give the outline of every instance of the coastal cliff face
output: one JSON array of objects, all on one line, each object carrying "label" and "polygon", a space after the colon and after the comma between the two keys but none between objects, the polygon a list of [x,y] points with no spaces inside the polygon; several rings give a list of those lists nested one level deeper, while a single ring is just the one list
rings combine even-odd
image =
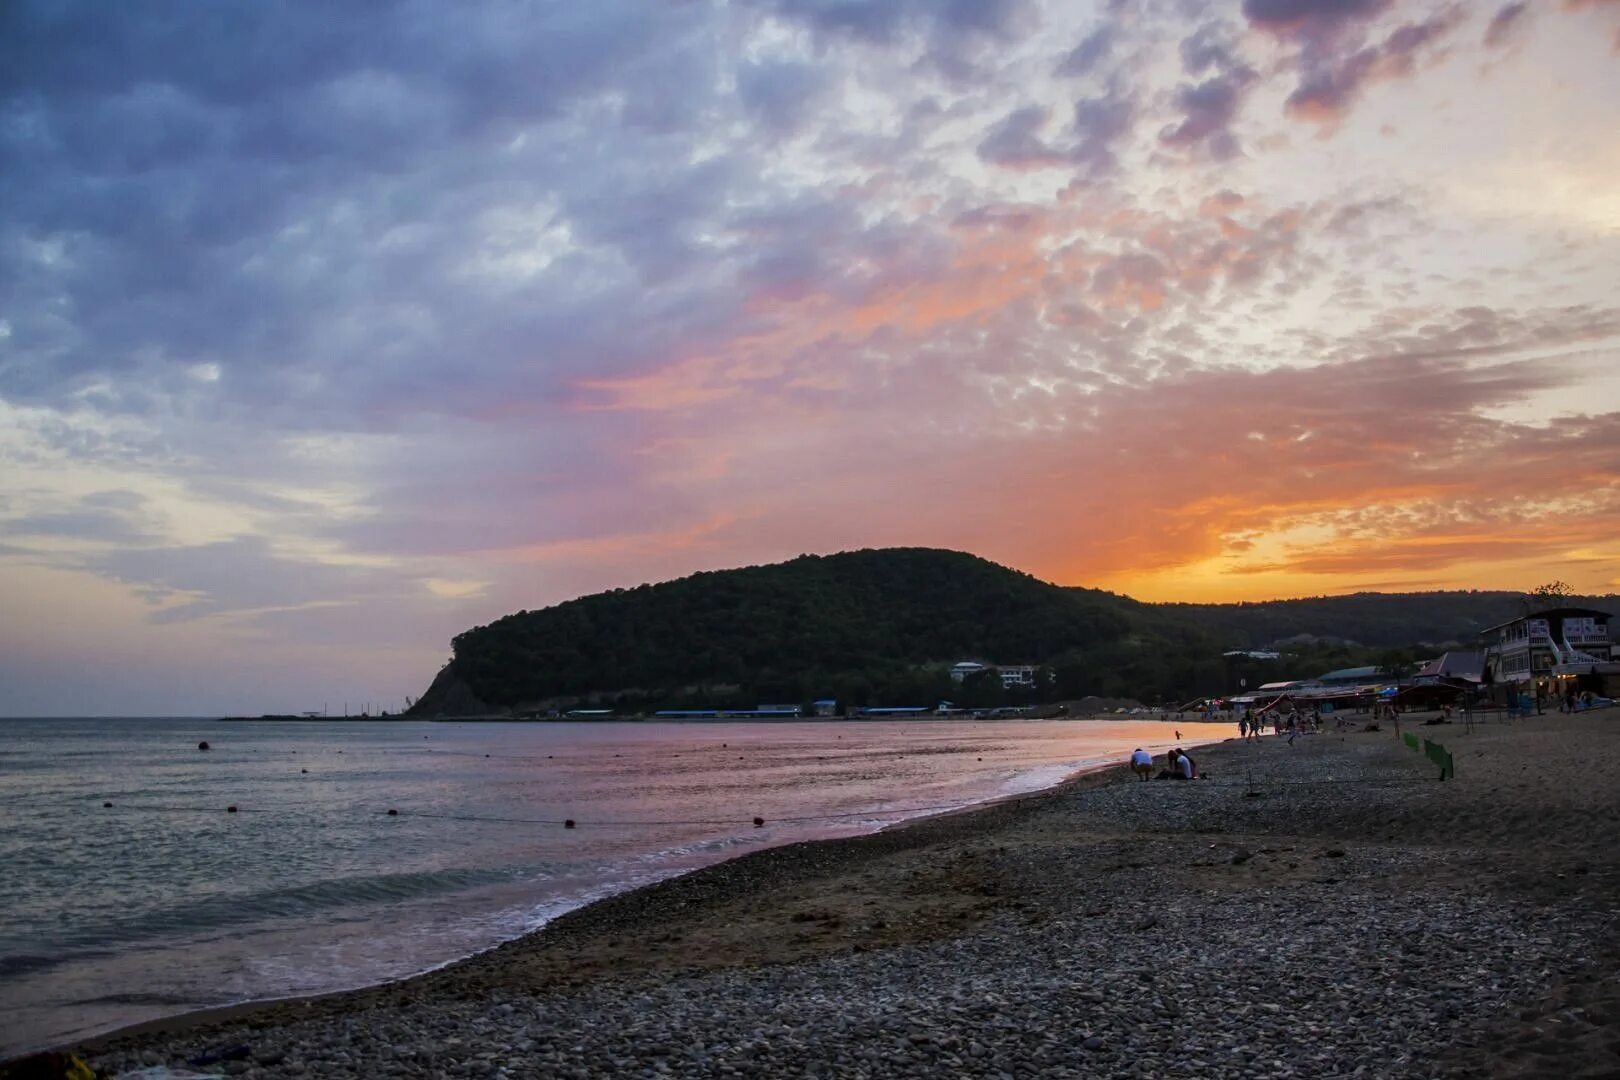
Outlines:
[{"label": "coastal cliff face", "polygon": [[503,716],[509,713],[509,709],[492,705],[480,699],[455,671],[453,663],[443,666],[426,692],[404,715],[415,718],[426,719],[460,716]]}]

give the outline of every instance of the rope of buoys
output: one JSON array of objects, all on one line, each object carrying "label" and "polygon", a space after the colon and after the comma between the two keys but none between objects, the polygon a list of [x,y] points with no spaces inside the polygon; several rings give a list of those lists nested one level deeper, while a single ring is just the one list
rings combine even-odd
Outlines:
[{"label": "rope of buoys", "polygon": [[[443,814],[389,809],[369,812],[377,816],[402,817],[478,823],[556,825],[571,829],[580,827],[733,826],[746,824],[740,819],[624,819],[581,823],[575,819],[537,819],[479,815]],[[841,820],[864,817],[881,817],[938,810],[961,809],[962,803],[945,804],[812,815],[792,816],[770,819],[776,823],[798,823]],[[140,804],[125,804],[124,809],[176,813],[219,813],[218,807]],[[227,813],[293,814],[298,812],[281,808],[244,808],[232,803],[225,808]],[[753,816],[752,827],[762,828],[768,821],[763,816]],[[103,802],[104,809],[113,807],[113,802]],[[1024,798],[1045,797],[1033,794]]]},{"label": "rope of buoys", "polygon": [[[572,819],[543,819],[467,814],[449,814],[424,811],[404,811],[391,807],[385,810],[368,812],[377,816],[408,817],[432,820],[500,824],[558,825],[571,830],[580,827],[606,828],[627,827],[713,826],[744,827],[741,819],[622,819],[591,822]],[[967,804],[951,803],[805,815],[793,815],[771,819],[772,823],[783,824],[841,821],[859,818],[876,818],[964,809]],[[1379,785],[1435,782],[1426,776],[1345,779],[1323,778],[1305,781],[1264,781],[1260,783],[1197,781],[1197,789],[1314,786],[1329,784],[1352,784]],[[1021,803],[1067,795],[1073,797],[1084,797],[1089,791],[1054,788],[977,805],[984,806]],[[121,809],[183,813],[219,813],[218,807],[136,804],[124,804]],[[298,812],[280,808],[243,808],[232,803],[224,808],[226,813],[287,814]],[[753,828],[763,828],[768,820],[756,814],[751,821]],[[103,801],[102,808],[114,808],[113,801]]]}]

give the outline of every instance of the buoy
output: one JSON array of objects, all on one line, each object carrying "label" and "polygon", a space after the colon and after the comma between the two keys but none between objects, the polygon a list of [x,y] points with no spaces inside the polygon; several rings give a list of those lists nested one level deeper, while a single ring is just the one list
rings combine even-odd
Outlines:
[{"label": "buoy", "polygon": [[398,810],[394,808],[390,808],[387,812],[387,816],[398,816]]},{"label": "buoy", "polygon": [[110,801],[104,801],[103,806],[105,808],[109,808],[113,807],[113,803]]},{"label": "buoy", "polygon": [[238,807],[233,804],[227,807],[227,812],[233,814],[238,812]]},{"label": "buoy", "polygon": [[576,827],[576,822],[572,819],[566,819],[563,826],[567,829],[572,829]]},{"label": "buoy", "polygon": [[764,826],[764,818],[756,816],[753,820],[753,825],[757,828]]},{"label": "buoy", "polygon": [[211,749],[209,743],[205,740],[199,742],[198,747],[198,751],[207,751]]}]

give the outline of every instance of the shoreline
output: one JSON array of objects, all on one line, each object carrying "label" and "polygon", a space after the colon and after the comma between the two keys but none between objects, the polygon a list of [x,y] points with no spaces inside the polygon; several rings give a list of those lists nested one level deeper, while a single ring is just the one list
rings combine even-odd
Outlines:
[{"label": "shoreline", "polygon": [[662,1063],[699,1075],[820,1069],[849,1075],[929,1071],[982,1075],[1072,1070],[1166,1076],[1441,1075],[1595,1075],[1620,1065],[1620,1044],[1609,1032],[1620,994],[1600,979],[1620,958],[1612,933],[1620,889],[1620,859],[1598,839],[1602,824],[1620,821],[1616,786],[1571,784],[1566,748],[1575,739],[1596,765],[1620,766],[1620,716],[1611,712],[1527,723],[1425,728],[1458,756],[1457,778],[1443,783],[1388,730],[1213,744],[1198,755],[1207,782],[1140,785],[1121,767],[1088,771],[1057,787],[875,833],[761,850],[588,905],[469,960],[368,990],[177,1017],[82,1044],[102,1068],[177,1063],[212,1047],[246,1046],[242,1076],[470,1075],[644,1071]]},{"label": "shoreline", "polygon": [[[560,921],[600,904],[624,900],[735,861],[752,858],[803,845],[835,845],[883,834],[899,832],[937,820],[973,815],[1007,805],[1053,797],[1088,778],[1121,766],[1113,760],[1084,762],[1044,786],[985,797],[941,809],[923,808],[920,812],[850,835],[785,841],[763,848],[739,852],[715,863],[684,870],[652,882],[585,899],[537,927],[393,979],[309,994],[245,999],[138,1021],[62,1043],[50,1044],[10,1057],[0,1057],[0,1068],[31,1053],[71,1050],[90,1052],[125,1039],[181,1033],[191,1029],[252,1016],[262,1010],[288,1009],[404,986],[464,964],[473,963],[492,952],[538,938]],[[273,717],[221,718],[230,722],[330,721],[335,718]],[[368,718],[346,717],[335,721],[366,722],[415,719],[407,717]],[[1180,744],[1191,750],[1204,750],[1233,740],[1227,739],[1216,742]],[[1111,715],[1069,718],[1079,722],[1122,720]],[[1027,722],[1027,718],[1005,718],[985,723]],[[700,720],[672,722],[705,724],[735,722]],[[917,718],[932,723],[935,717]]]}]

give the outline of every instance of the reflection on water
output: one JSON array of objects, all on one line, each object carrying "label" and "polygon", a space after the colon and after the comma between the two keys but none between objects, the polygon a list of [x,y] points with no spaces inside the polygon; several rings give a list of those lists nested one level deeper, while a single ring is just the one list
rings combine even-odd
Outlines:
[{"label": "reflection on water", "polygon": [[[0,890],[0,1009],[7,1017],[0,1053],[67,1040],[130,1022],[236,1000],[327,991],[405,976],[508,939],[584,901],[772,844],[867,831],[940,806],[953,807],[1048,786],[1086,764],[1117,760],[1135,745],[1166,746],[1174,729],[1158,722],[936,721],[885,722],[499,724],[404,722],[222,723],[196,720],[0,720]],[[1190,741],[1227,737],[1224,725],[1178,725]]]}]

